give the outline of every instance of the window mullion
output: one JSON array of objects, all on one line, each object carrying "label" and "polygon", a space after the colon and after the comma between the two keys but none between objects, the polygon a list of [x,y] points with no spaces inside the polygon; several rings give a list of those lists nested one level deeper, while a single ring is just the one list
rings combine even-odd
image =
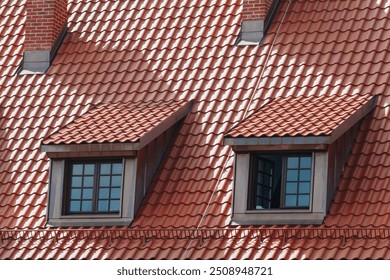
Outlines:
[{"label": "window mullion", "polygon": [[95,163],[94,185],[93,190],[93,204],[92,209],[93,207],[93,212],[97,213],[97,206],[99,187],[98,183],[99,185],[100,169],[100,165],[99,163]]},{"label": "window mullion", "polygon": [[108,198],[108,211],[110,211],[111,207],[111,194],[113,178],[113,164],[111,164],[110,167],[110,179],[109,183],[110,187],[109,185]]},{"label": "window mullion", "polygon": [[71,198],[71,189],[72,171],[72,165],[68,163],[66,163],[65,168],[66,172],[65,173],[65,178],[64,182],[66,182],[65,191],[64,189],[65,199],[65,205],[62,210],[64,211],[62,212],[68,214],[66,213],[70,212]]},{"label": "window mullion", "polygon": [[288,157],[284,156],[282,158],[282,168],[281,185],[281,192],[280,190],[281,196],[281,206],[284,207],[285,207],[286,186],[287,184],[287,158]]}]

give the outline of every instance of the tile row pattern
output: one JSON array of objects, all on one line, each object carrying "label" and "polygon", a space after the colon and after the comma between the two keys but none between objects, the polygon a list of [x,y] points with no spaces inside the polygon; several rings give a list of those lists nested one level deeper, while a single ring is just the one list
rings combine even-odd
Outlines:
[{"label": "tile row pattern", "polygon": [[118,102],[99,105],[78,118],[55,133],[44,139],[43,144],[71,144],[94,143],[137,142],[143,136],[169,117],[183,106],[186,102],[180,101],[140,102],[132,102],[124,103]]},{"label": "tile row pattern", "polygon": [[[328,214],[320,228],[377,228],[390,226],[389,164],[390,133],[390,70],[390,8],[386,1],[349,0],[343,1],[310,0],[284,1],[262,45],[242,47],[233,45],[239,33],[242,9],[240,0],[197,1],[193,0],[154,1],[70,0],[68,7],[70,13],[68,33],[50,69],[43,75],[15,75],[22,59],[24,44],[25,1],[2,0],[0,4],[0,154],[0,229],[5,230],[48,230],[46,219],[49,161],[39,149],[42,140],[85,114],[100,104],[157,101],[177,102],[194,100],[194,105],[181,128],[154,181],[130,229],[230,228],[234,156],[230,148],[223,145],[223,135],[271,99],[304,96],[362,96],[379,94],[376,108],[363,122]],[[390,258],[389,238],[353,238],[344,240],[339,234],[332,239],[302,238],[266,238],[234,236],[215,240],[171,239],[119,239],[99,238],[65,239],[53,238],[49,232],[40,238],[8,238],[1,232],[0,259],[149,259],[321,259]],[[316,127],[320,132],[327,124],[319,123]]]},{"label": "tile row pattern", "polygon": [[305,96],[281,98],[274,99],[252,114],[227,133],[227,137],[267,137],[302,136],[321,136],[330,135],[332,131],[348,119],[372,97],[371,95],[360,96],[358,95],[333,95],[331,96]]}]

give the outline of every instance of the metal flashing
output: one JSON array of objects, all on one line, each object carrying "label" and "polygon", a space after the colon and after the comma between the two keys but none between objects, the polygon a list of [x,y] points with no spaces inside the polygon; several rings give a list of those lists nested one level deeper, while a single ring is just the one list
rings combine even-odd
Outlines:
[{"label": "metal flashing", "polygon": [[252,45],[256,45],[260,43],[263,38],[264,34],[264,20],[243,20],[241,29],[237,43],[237,45],[241,46]]},{"label": "metal flashing", "polygon": [[332,132],[330,136],[331,138],[331,143],[332,143],[336,140],[348,130],[356,124],[369,113],[374,109],[377,101],[377,95],[373,95],[370,99],[354,112],[346,119],[335,128]]},{"label": "metal flashing", "polygon": [[311,136],[303,137],[297,136],[299,137],[247,137],[249,138],[241,137],[224,137],[224,145],[235,146],[259,146],[263,145],[268,146],[272,145],[274,146],[297,145],[313,145],[330,144],[333,139],[329,136]]},{"label": "metal flashing", "polygon": [[22,63],[18,70],[18,74],[21,75],[44,74],[48,70],[58,51],[67,33],[67,24],[66,22],[54,43],[51,49],[45,50],[41,50],[25,51],[23,54],[23,58]]},{"label": "metal flashing", "polygon": [[77,156],[77,157],[90,156],[115,156],[119,155],[128,156],[134,156],[137,154],[133,151],[137,151],[142,148],[139,142],[132,143],[104,143],[70,144],[62,144],[58,145],[54,144],[41,145],[41,152],[47,153],[48,157],[53,158],[65,158]]},{"label": "metal flashing", "polygon": [[46,72],[46,71],[50,66],[50,51],[48,50],[43,50],[41,51],[25,51],[23,55],[23,62],[20,74],[42,74]]}]

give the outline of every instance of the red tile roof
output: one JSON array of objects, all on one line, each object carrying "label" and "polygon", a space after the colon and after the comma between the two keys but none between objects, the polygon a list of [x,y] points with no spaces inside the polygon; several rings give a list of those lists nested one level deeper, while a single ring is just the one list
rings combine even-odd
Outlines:
[{"label": "red tile roof", "polygon": [[[2,0],[0,6],[0,40],[0,124],[0,183],[0,259],[116,259],[239,258],[262,259],[319,259],[390,258],[390,242],[386,231],[390,225],[389,172],[390,48],[390,8],[386,1],[338,1],[310,0],[284,1],[262,45],[247,47],[234,46],[240,27],[241,1],[210,1],[206,3],[190,0],[156,1],[70,0],[68,7],[70,14],[68,33],[52,65],[45,75],[15,75],[21,61],[24,48],[25,1]],[[229,236],[212,237],[205,233],[200,237],[190,235],[162,238],[152,232],[162,228],[174,235],[177,229],[190,230],[214,228],[235,229],[230,224],[234,157],[230,147],[223,145],[223,137],[232,127],[257,110],[271,98],[294,96],[341,96],[346,94],[363,96],[379,94],[376,108],[364,119],[330,209],[322,225],[318,227],[282,226],[283,230],[304,229],[314,234],[318,230],[330,231],[326,236],[280,234],[277,227],[251,227],[247,236],[234,232]],[[111,235],[98,235],[99,228],[88,228],[75,237],[73,229],[49,229],[46,224],[49,160],[39,149],[41,141],[102,103],[163,101],[176,102],[194,100],[194,104],[165,159],[132,225],[122,228],[113,227]],[[117,237],[124,230],[144,230],[130,238]],[[6,228],[12,232],[11,237],[6,234]]]},{"label": "red tile roof", "polygon": [[100,105],[78,118],[55,133],[43,140],[43,144],[72,144],[91,143],[140,142],[144,136],[156,129],[170,118],[179,119],[185,116],[184,112],[179,116],[175,116],[181,109],[187,111],[185,107],[186,103],[183,100],[179,101],[169,101],[130,102],[124,103],[119,102]]},{"label": "red tile roof", "polygon": [[[329,135],[349,119],[373,97],[369,94],[364,96],[356,95],[350,95],[314,96],[305,96],[282,98],[276,98],[251,115],[227,133],[228,137],[266,137],[303,136],[322,136]],[[355,123],[369,111],[364,114],[360,114]]]}]

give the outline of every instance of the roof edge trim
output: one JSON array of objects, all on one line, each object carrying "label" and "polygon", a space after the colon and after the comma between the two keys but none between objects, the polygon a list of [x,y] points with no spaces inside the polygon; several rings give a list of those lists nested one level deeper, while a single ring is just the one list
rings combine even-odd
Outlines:
[{"label": "roof edge trim", "polygon": [[375,108],[376,103],[377,99],[377,95],[374,95],[365,103],[351,115],[334,129],[331,133],[330,136],[333,143],[336,140],[347,131],[356,124],[370,112]]},{"label": "roof edge trim", "polygon": [[156,229],[144,228],[135,229],[89,228],[58,228],[36,229],[1,229],[0,232],[5,239],[24,239],[39,240],[45,238],[55,238],[59,240],[76,240],[89,238],[94,239],[105,239],[110,236],[122,238],[145,239],[144,237],[159,239],[199,239],[199,237],[216,239],[223,238],[236,238],[237,234],[242,237],[249,236],[261,236],[265,237],[270,236],[275,237],[290,237],[303,239],[316,238],[324,239],[335,238],[343,238],[382,239],[386,239],[390,238],[390,227],[305,227],[301,228],[291,227],[251,227],[241,226],[243,227],[218,228],[220,227],[210,228],[160,228]]},{"label": "roof edge trim", "polygon": [[134,151],[141,150],[139,141],[134,143],[110,143],[76,144],[55,144],[41,145],[40,150],[46,153],[51,158],[68,157],[72,157],[75,153],[79,156],[100,156],[111,155],[116,156],[115,152],[120,152],[121,155],[135,156]]},{"label": "roof edge trim", "polygon": [[233,151],[237,152],[241,152],[262,151],[266,152],[267,151],[284,151],[299,150],[303,151],[307,150],[308,151],[325,151],[327,150],[329,145],[327,144],[316,144],[314,145],[309,144],[305,145],[250,145],[232,146]]},{"label": "roof edge trim", "polygon": [[190,112],[193,105],[193,100],[190,100],[184,104],[163,121],[159,123],[149,131],[140,137],[139,142],[139,149],[141,149],[151,142],[179,121],[188,115],[189,111]]},{"label": "roof edge trim", "polygon": [[310,145],[327,144],[331,144],[332,138],[329,136],[291,136],[287,137],[247,137],[249,138],[241,137],[235,137],[237,138],[229,137],[224,137],[224,145],[235,146],[247,146],[252,145],[250,146],[259,145]]}]

